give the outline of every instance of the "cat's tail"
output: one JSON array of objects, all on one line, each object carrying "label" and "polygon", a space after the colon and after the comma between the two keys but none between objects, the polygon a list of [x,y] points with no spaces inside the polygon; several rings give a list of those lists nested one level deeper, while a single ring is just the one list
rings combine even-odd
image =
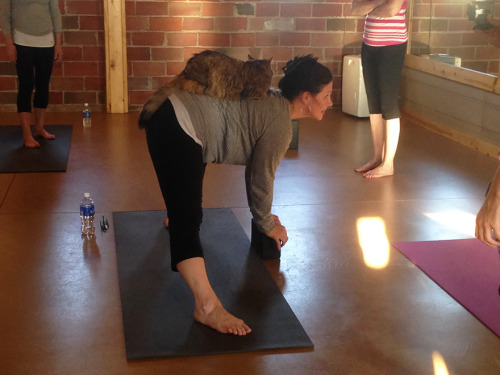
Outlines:
[{"label": "cat's tail", "polygon": [[138,124],[139,122],[139,128],[144,129],[156,111],[171,94],[177,91],[179,86],[177,77],[176,77],[156,91],[145,103],[139,117]]}]

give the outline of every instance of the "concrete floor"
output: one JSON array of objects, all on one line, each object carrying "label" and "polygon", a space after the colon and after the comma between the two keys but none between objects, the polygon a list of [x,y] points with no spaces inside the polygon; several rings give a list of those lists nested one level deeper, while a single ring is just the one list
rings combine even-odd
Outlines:
[{"label": "concrete floor", "polygon": [[[433,353],[441,355],[450,374],[500,374],[500,339],[425,275],[394,248],[390,248],[388,265],[380,270],[365,265],[358,239],[356,220],[361,217],[379,217],[383,220],[389,242],[468,238],[474,235],[474,217],[482,202],[485,189],[497,165],[496,161],[404,120],[394,177],[368,181],[352,170],[370,157],[372,147],[368,122],[344,115],[337,110],[330,110],[322,122],[300,120],[299,151],[289,151],[278,170],[275,186],[274,211],[287,228],[290,239],[279,261],[267,261],[266,265],[316,347],[313,351],[285,350],[128,362],[125,356],[112,217],[112,211],[163,210],[164,206],[147,151],[143,132],[137,129],[137,113],[122,115],[93,114],[91,129],[82,129],[80,113],[48,113],[48,124],[74,124],[68,167],[65,173],[0,174],[0,374],[276,374],[434,374]],[[209,165],[205,178],[204,207],[230,207],[249,235],[250,217],[246,203],[243,167]],[[106,233],[98,232],[95,244],[85,244],[80,237],[78,208],[82,193],[90,191],[96,203],[97,218],[106,215],[112,228]],[[5,113],[0,119],[0,124],[18,124],[15,113]]]}]

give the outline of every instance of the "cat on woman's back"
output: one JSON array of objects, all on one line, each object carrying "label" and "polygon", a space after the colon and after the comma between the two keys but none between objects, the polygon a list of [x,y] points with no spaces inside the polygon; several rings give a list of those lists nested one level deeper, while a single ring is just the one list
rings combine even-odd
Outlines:
[{"label": "cat on woman's back", "polygon": [[264,98],[270,88],[273,74],[271,67],[271,59],[253,59],[249,54],[247,62],[237,59],[217,51],[206,50],[195,55],[189,59],[183,71],[154,93],[152,97],[148,99],[139,117],[139,124],[142,128],[152,115],[171,94],[179,90],[196,94],[207,95],[217,99],[236,100],[243,98]]}]

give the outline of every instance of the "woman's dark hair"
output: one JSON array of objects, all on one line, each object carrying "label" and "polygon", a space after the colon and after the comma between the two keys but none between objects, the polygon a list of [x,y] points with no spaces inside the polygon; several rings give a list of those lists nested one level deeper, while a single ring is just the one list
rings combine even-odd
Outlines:
[{"label": "woman's dark hair", "polygon": [[314,57],[310,54],[305,56],[296,57],[292,60],[288,61],[286,65],[283,69],[285,76],[280,80],[278,85],[281,90],[284,97],[291,101],[303,92],[309,92],[313,94],[317,94],[322,90],[323,86],[331,82],[333,78],[331,71],[325,66],[318,62],[318,58]]}]

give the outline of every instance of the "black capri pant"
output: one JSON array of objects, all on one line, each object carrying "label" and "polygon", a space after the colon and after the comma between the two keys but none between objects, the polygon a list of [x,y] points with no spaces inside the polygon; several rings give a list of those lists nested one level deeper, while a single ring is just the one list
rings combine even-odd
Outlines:
[{"label": "black capri pant", "polygon": [[385,120],[400,118],[400,111],[398,102],[400,78],[406,52],[406,48],[407,42],[401,44],[378,47],[370,46],[364,43],[362,45],[361,59],[362,59],[363,74],[367,96],[369,110],[370,114],[381,114]]},{"label": "black capri pant", "polygon": [[203,215],[202,210],[202,186],[206,165],[203,161],[202,149],[181,127],[177,119],[171,102],[167,99],[154,114],[146,126],[146,136],[149,151],[167,209],[167,215],[169,219],[169,227],[171,258],[171,267],[173,271],[177,271],[177,263],[187,259],[197,257],[203,257],[203,253],[199,233]]},{"label": "black capri pant", "polygon": [[33,99],[33,107],[38,108],[47,109],[49,98],[49,85],[53,67],[54,55],[54,47],[32,47],[16,45],[17,57],[16,67],[19,84],[17,100],[17,107],[18,113],[23,112],[32,112],[31,100],[34,88],[35,92]]}]

